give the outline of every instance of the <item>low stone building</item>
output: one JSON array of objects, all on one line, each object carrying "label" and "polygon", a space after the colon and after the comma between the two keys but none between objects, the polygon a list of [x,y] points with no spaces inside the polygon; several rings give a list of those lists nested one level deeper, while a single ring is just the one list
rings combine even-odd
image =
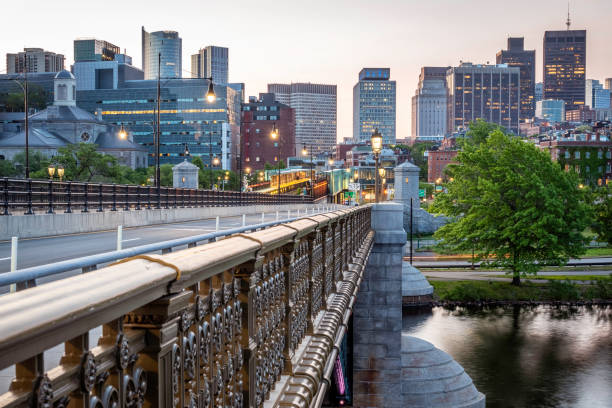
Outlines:
[{"label": "low stone building", "polygon": [[[147,167],[147,149],[133,142],[129,133],[125,139],[119,137],[120,127],[106,123],[102,119],[76,106],[76,81],[73,75],[67,71],[61,71],[55,76],[54,85],[54,103],[43,110],[29,116],[29,123],[28,142],[30,151],[39,151],[48,158],[57,154],[58,148],[68,145],[82,142],[96,144],[99,152],[111,155],[118,159],[119,164],[133,168]],[[6,115],[8,120],[4,120],[0,129],[0,159],[12,159],[15,155],[24,151],[25,147],[25,122],[21,113],[21,119],[17,119],[14,114]]]}]

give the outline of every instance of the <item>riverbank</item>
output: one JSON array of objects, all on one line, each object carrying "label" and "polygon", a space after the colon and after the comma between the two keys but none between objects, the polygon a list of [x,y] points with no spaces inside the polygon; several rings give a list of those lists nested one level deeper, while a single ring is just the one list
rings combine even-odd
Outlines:
[{"label": "riverbank", "polygon": [[476,303],[483,305],[487,304],[496,305],[525,304],[554,304],[560,302],[582,304],[612,304],[612,280],[609,276],[607,279],[598,280],[593,284],[577,284],[568,280],[564,281],[552,280],[546,283],[523,282],[521,286],[515,286],[506,282],[475,280],[462,280],[446,281],[430,280],[430,284],[434,287],[434,300],[439,305],[459,305]]}]

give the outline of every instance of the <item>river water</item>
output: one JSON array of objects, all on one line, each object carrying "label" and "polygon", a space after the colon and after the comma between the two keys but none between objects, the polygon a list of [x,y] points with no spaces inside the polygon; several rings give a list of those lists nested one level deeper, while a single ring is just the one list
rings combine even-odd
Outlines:
[{"label": "river water", "polygon": [[451,311],[438,307],[428,310],[410,313],[405,310],[403,317],[403,332],[429,341],[455,358],[472,378],[478,390],[486,394],[487,407],[582,407],[587,408],[612,407],[612,308],[600,307],[539,307],[504,307],[479,310],[456,309]]}]

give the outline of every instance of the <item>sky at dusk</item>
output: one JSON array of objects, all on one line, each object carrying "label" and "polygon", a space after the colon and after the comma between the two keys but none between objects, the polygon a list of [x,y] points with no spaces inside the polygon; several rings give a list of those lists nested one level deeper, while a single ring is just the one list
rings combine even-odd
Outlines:
[{"label": "sky at dusk", "polygon": [[[137,66],[141,66],[141,25],[149,31],[177,30],[183,40],[183,70],[190,70],[190,55],[207,44],[230,48],[229,81],[246,83],[247,96],[265,92],[267,84],[273,82],[306,82],[336,84],[338,88],[338,140],[352,136],[352,88],[362,67],[391,67],[391,78],[397,81],[397,138],[410,137],[411,98],[415,91],[421,66],[457,66],[460,60],[478,63],[495,62],[495,53],[505,47],[507,36],[524,36],[526,49],[536,49],[536,77],[540,82],[542,75],[542,42],[544,31],[565,29],[567,0],[315,0],[308,1],[278,0],[245,1],[241,0],[210,1],[206,0],[56,0],[4,1],[0,2],[2,20],[0,27],[0,53],[4,62],[6,52],[17,52],[26,47],[37,47],[66,55],[67,69],[73,63],[73,39],[84,37],[95,37],[125,48]],[[601,80],[612,75],[612,0],[572,0],[570,4],[572,28],[587,29],[587,77]]]}]

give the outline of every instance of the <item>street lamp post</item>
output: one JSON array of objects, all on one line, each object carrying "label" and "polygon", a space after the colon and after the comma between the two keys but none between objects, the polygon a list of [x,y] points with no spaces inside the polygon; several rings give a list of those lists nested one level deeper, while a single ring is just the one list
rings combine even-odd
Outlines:
[{"label": "street lamp post", "polygon": [[[161,84],[161,53],[158,53],[158,65],[157,86],[156,105],[157,111],[155,115],[155,154],[156,158],[155,163],[155,184],[157,192],[158,200],[157,208],[160,208],[161,192],[160,151],[160,146],[161,126],[160,122]],[[205,95],[206,101],[209,103],[213,103],[216,99],[216,95],[214,91],[213,79],[211,75],[210,77],[200,78],[180,78],[181,80],[188,79],[205,79],[209,81],[208,89]],[[175,78],[163,78],[170,80]],[[212,174],[211,176],[211,188],[212,186]]]},{"label": "street lamp post", "polygon": [[[314,201],[314,192],[313,171],[313,152],[312,145],[309,145],[310,149],[310,177],[311,193],[311,197]],[[302,154],[305,156],[308,152],[306,148],[306,144],[305,143],[302,150]]]},{"label": "street lamp post", "polygon": [[379,156],[382,149],[383,137],[376,128],[371,137],[371,145],[375,160],[375,202],[378,203],[379,201],[379,183],[378,179],[379,175],[378,176],[379,170]]},{"label": "street lamp post", "polygon": [[22,90],[24,94],[24,114],[25,136],[25,177],[27,180],[30,176],[29,155],[29,128],[28,105],[28,79],[27,75],[28,71],[28,62],[27,51],[25,55],[24,72],[24,79],[23,84],[16,79],[2,79],[5,80],[12,81],[19,85]]},{"label": "street lamp post", "polygon": [[273,140],[277,140],[278,148],[278,154],[277,158],[278,164],[278,180],[277,199],[280,204],[281,182],[281,176],[280,178],[281,170],[281,146],[278,129],[276,128],[276,124],[274,121],[273,125],[273,129],[271,133],[271,137]]}]

